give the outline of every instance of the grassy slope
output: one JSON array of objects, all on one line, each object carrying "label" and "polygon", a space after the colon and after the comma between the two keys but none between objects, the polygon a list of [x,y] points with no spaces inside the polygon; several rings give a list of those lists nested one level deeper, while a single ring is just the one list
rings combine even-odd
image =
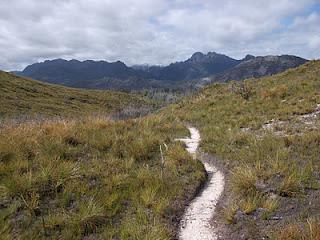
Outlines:
[{"label": "grassy slope", "polygon": [[[283,239],[303,238],[308,239],[317,239],[320,235],[319,229],[320,201],[320,178],[319,174],[320,164],[319,154],[320,130],[319,117],[313,120],[311,125],[301,120],[299,116],[314,111],[320,102],[320,61],[313,61],[296,69],[289,70],[277,75],[256,80],[246,80],[244,84],[234,83],[212,85],[203,90],[201,94],[197,95],[169,108],[168,111],[182,120],[193,124],[200,128],[203,137],[202,148],[206,151],[221,157],[223,162],[230,173],[230,180],[227,185],[231,195],[221,215],[224,215],[226,221],[235,232],[239,231],[247,236],[260,239],[263,235]],[[268,131],[263,129],[264,124],[275,118],[275,129]],[[274,217],[281,217],[281,220],[269,220]]]},{"label": "grassy slope", "polygon": [[[1,239],[82,239],[86,236],[93,239],[170,239],[174,236],[177,216],[180,215],[186,200],[205,179],[204,169],[200,163],[191,159],[181,144],[174,141],[175,136],[181,137],[187,133],[184,127],[172,118],[165,118],[160,115],[137,120],[115,121],[108,121],[104,119],[92,118],[80,121],[70,121],[29,123],[13,127],[7,126],[0,131],[0,229]],[[160,153],[160,144],[165,158],[163,165]]]},{"label": "grassy slope", "polygon": [[133,107],[138,106],[149,106],[151,105],[137,96],[124,93],[108,91],[92,91],[75,89],[54,85],[47,84],[29,79],[23,78],[4,72],[0,71],[0,118],[7,117],[42,116],[68,116],[68,117],[92,114],[102,114],[116,112],[126,107],[131,106]]}]

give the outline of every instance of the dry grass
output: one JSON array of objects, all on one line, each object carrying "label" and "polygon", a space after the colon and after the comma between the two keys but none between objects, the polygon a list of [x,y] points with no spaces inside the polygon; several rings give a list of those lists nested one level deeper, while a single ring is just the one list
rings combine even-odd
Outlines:
[{"label": "dry grass", "polygon": [[[183,136],[186,132],[184,126],[177,121],[172,121],[161,115],[136,120],[116,121],[99,118],[89,118],[81,120],[32,122],[14,126],[8,125],[0,130],[0,227],[1,237],[25,239],[79,239],[91,235],[104,239],[170,239],[176,231],[172,219],[182,210],[185,197],[196,189],[206,178],[201,164],[191,159],[181,144],[175,142],[174,138]],[[164,166],[161,159],[159,147],[165,142],[169,149],[164,148]]]},{"label": "dry grass", "polygon": [[237,203],[234,202],[230,204],[229,205],[224,207],[223,212],[223,216],[227,223],[230,224],[234,224],[235,222],[235,215],[238,210],[238,208],[239,208]]},{"label": "dry grass", "polygon": [[308,220],[304,223],[291,223],[287,225],[278,231],[276,233],[274,237],[278,240],[319,240],[320,238],[320,225],[319,220],[315,219],[306,219]]},{"label": "dry grass", "polygon": [[258,178],[255,171],[250,167],[246,165],[244,166],[237,167],[233,170],[232,175],[231,185],[233,189],[237,194],[246,195],[253,193],[256,191],[256,183],[258,179]]}]

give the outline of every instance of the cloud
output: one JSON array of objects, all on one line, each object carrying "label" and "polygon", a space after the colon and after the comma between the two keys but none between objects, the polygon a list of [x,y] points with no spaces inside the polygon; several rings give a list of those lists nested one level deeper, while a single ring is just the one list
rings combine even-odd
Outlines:
[{"label": "cloud", "polygon": [[[110,61],[121,60],[129,64],[165,64],[187,58],[195,51],[217,51],[239,58],[248,53],[259,55],[288,53],[300,55],[308,58],[319,58],[315,51],[319,48],[320,38],[318,28],[320,21],[319,12],[314,7],[318,0],[271,0],[267,1],[243,0],[228,0],[224,1],[212,0],[117,0],[41,0],[0,0],[0,69],[10,70],[23,68],[28,64],[46,59],[60,58],[93,59],[102,59]],[[284,19],[291,19],[290,23],[283,24]]]}]

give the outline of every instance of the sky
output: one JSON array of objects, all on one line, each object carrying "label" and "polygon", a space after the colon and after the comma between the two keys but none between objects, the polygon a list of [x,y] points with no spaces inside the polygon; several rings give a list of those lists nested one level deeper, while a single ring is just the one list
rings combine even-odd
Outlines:
[{"label": "sky", "polygon": [[205,53],[211,51],[225,54],[238,59],[243,58],[246,54],[259,55],[270,55],[291,54],[310,59],[320,59],[320,0],[178,0],[0,0],[0,70],[20,70],[29,64],[45,60],[58,58],[83,60],[87,59],[113,61],[121,60],[128,65],[140,64],[163,65],[187,59],[195,52],[200,51]]}]

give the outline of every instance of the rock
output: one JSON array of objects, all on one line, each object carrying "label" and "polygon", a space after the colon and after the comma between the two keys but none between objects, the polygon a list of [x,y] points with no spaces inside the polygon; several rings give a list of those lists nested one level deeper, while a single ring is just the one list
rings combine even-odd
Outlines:
[{"label": "rock", "polygon": [[275,189],[262,181],[257,181],[255,185],[256,189],[263,193],[267,193],[265,194],[275,192]]},{"label": "rock", "polygon": [[235,223],[236,222],[238,222],[244,220],[246,215],[243,211],[239,210],[238,210],[234,216]]}]

